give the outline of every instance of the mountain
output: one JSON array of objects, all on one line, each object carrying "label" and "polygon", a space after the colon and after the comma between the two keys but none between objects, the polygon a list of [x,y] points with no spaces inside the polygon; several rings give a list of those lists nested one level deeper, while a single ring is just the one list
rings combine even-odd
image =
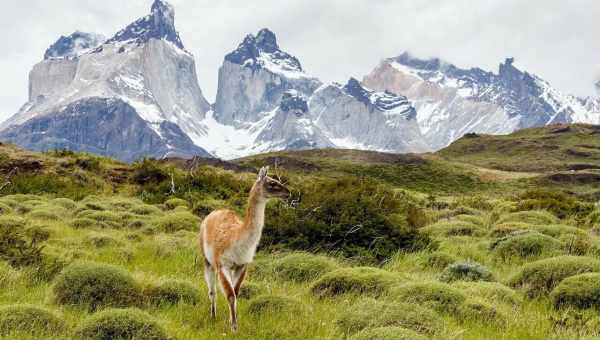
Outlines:
[{"label": "mountain", "polygon": [[0,126],[0,139],[11,141],[38,150],[66,147],[76,150],[92,151],[125,160],[131,160],[144,156],[162,157],[168,155],[190,157],[211,155],[190,141],[206,128],[200,124],[210,107],[198,85],[193,56],[185,50],[174,25],[174,12],[172,6],[161,0],[155,0],[151,7],[151,13],[129,25],[106,41],[95,34],[78,32],[66,37],[61,37],[49,47],[44,56],[44,60],[34,66],[29,76],[29,100],[19,111]]},{"label": "mountain", "polygon": [[219,70],[217,95],[215,105],[215,119],[221,123],[241,127],[249,123],[254,123],[261,119],[261,113],[269,112],[279,105],[282,96],[285,91],[293,89],[306,96],[310,96],[321,84],[319,80],[305,73],[297,58],[280,49],[274,33],[267,29],[262,29],[255,35],[247,35],[235,50],[225,56],[223,64]]},{"label": "mountain", "polygon": [[417,120],[428,144],[434,149],[442,148],[467,133],[472,132],[498,134],[505,134],[519,129],[557,123],[568,123],[572,122],[595,123],[600,122],[600,114],[594,113],[594,102],[590,99],[585,100],[563,94],[541,78],[515,68],[513,58],[507,58],[499,67],[498,73],[489,72],[478,68],[462,69],[437,58],[429,59],[419,59],[408,53],[404,53],[397,57],[383,60],[374,70],[362,79],[365,85],[378,90],[385,90],[404,95],[413,103],[417,111]]},{"label": "mountain", "polygon": [[409,101],[404,97],[389,93],[373,91],[363,87],[356,79],[352,79],[344,86],[336,83],[324,84],[318,79],[306,73],[298,59],[280,48],[274,33],[267,29],[262,29],[255,35],[247,35],[236,49],[226,55],[219,71],[218,88],[214,112],[209,113],[203,124],[207,126],[206,135],[198,141],[200,146],[210,145],[209,151],[223,158],[234,158],[268,151],[325,148],[357,148],[370,150],[398,152],[423,151],[428,149],[420,134],[414,109]]}]

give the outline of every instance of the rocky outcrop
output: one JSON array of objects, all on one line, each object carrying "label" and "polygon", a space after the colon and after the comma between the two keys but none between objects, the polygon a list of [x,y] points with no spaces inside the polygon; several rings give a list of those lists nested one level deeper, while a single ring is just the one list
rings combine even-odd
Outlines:
[{"label": "rocky outcrop", "polygon": [[332,84],[324,86],[315,92],[309,103],[309,110],[315,125],[319,127],[336,147],[394,152],[420,152],[428,150],[428,146],[424,142],[417,124],[415,110],[409,101],[404,97],[387,92],[377,92],[364,87],[355,79],[351,78],[346,85]]},{"label": "rocky outcrop", "polygon": [[255,140],[255,144],[262,145],[263,148],[270,150],[303,150],[310,149],[331,148],[336,147],[324,134],[312,119],[308,111],[308,105],[305,97],[294,90],[288,90],[283,95],[279,106],[275,111],[274,115],[262,130]]},{"label": "rocky outcrop", "polygon": [[248,35],[236,49],[225,56],[223,64],[219,70],[218,88],[215,106],[215,118],[219,123],[241,127],[246,124],[258,122],[266,112],[270,112],[278,106],[284,92],[293,89],[306,96],[310,96],[321,84],[319,80],[306,74],[303,70],[298,59],[279,48],[274,34],[267,29],[262,29],[256,36]]}]

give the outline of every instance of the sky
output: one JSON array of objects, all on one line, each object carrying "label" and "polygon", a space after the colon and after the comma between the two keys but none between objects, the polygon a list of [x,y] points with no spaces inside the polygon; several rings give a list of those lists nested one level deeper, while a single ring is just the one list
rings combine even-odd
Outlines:
[{"label": "sky", "polygon": [[[281,48],[297,57],[307,72],[326,81],[344,82],[351,76],[361,79],[383,59],[408,51],[419,57],[439,57],[460,67],[477,67],[496,72],[499,63],[507,57],[514,57],[516,66],[544,78],[561,91],[584,96],[595,94],[594,84],[600,77],[600,47],[596,19],[600,11],[600,1],[596,0],[431,0],[425,1],[401,0],[170,0],[175,8],[175,23],[186,49],[195,56],[200,87],[208,101],[214,102],[217,86],[217,75],[224,56],[238,45],[245,35],[266,27],[275,32]],[[28,73],[34,64],[42,60],[45,49],[62,35],[67,35],[76,30],[99,33],[109,37],[134,20],[149,13],[152,0],[4,0],[0,17],[3,26],[0,35],[3,47],[0,51],[0,121],[13,114],[27,101]]]}]

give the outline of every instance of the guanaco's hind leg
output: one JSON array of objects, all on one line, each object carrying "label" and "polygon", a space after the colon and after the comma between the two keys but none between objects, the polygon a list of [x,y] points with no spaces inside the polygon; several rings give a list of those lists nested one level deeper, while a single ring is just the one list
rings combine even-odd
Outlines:
[{"label": "guanaco's hind leg", "polygon": [[228,268],[219,267],[217,275],[218,275],[222,290],[227,299],[229,305],[231,328],[233,332],[237,332],[237,325],[236,302],[236,296],[233,284],[232,285],[231,270]]},{"label": "guanaco's hind leg", "polygon": [[211,306],[210,305],[210,309],[211,317],[216,318],[216,283],[215,270],[208,260],[205,259],[204,273],[204,277],[208,288],[208,294]]},{"label": "guanaco's hind leg", "polygon": [[239,295],[241,285],[246,275],[246,270],[247,266],[245,265],[241,265],[243,266],[236,267],[233,272],[233,280],[234,290],[236,297],[236,299]]}]

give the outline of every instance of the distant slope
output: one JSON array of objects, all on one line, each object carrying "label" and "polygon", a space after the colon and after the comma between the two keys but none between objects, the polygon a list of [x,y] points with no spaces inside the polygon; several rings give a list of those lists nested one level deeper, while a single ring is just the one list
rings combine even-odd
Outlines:
[{"label": "distant slope", "polygon": [[540,128],[525,129],[508,135],[489,135],[467,134],[444,149],[440,150],[436,154],[447,160],[466,163],[478,166],[509,171],[544,172],[561,171],[580,171],[593,172],[600,169],[600,126],[596,125],[574,124],[576,125],[552,125]]},{"label": "distant slope", "polygon": [[469,167],[465,167],[429,155],[384,153],[372,151],[340,149],[320,149],[321,150],[285,151],[268,153],[239,159],[233,162],[242,165],[256,167],[266,164],[297,174],[332,177],[341,176],[353,176],[374,178],[384,183],[395,187],[424,192],[451,193],[484,190],[488,185]]}]

